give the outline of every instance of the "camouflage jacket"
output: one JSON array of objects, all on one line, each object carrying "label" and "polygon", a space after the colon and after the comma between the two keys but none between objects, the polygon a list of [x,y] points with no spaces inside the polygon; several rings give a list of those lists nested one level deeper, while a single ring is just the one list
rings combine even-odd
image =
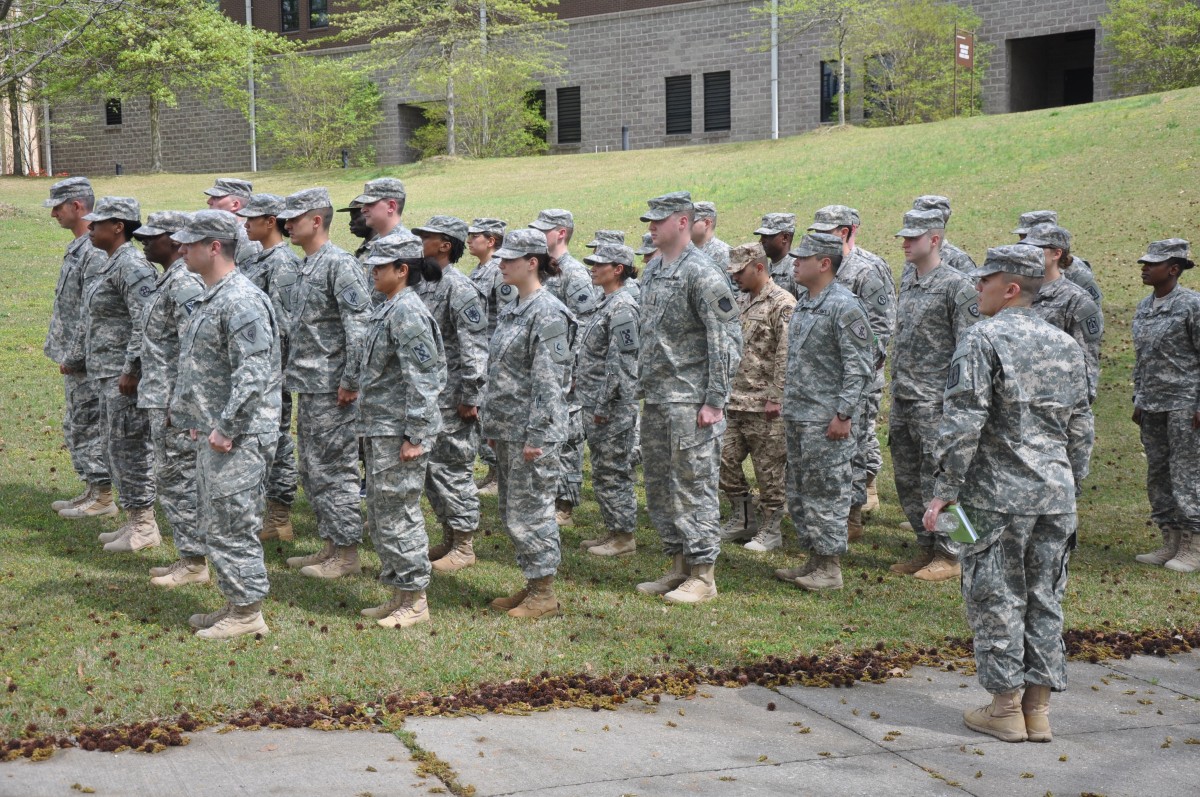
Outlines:
[{"label": "camouflage jacket", "polygon": [[480,293],[473,283],[452,264],[443,269],[443,278],[437,282],[423,281],[414,288],[430,312],[441,333],[448,372],[448,378],[439,398],[439,407],[452,408],[461,405],[478,406],[482,401],[488,370],[487,358],[488,346],[486,310]]},{"label": "camouflage jacket", "polygon": [[856,246],[843,260],[836,274],[837,281],[850,289],[862,302],[875,337],[877,349],[873,364],[881,367],[896,324],[896,301],[895,286],[886,263],[871,253]]},{"label": "camouflage jacket", "polygon": [[1075,512],[1075,487],[1086,477],[1093,443],[1094,423],[1087,395],[1084,357],[1072,337],[1041,320],[1029,308],[1009,308],[968,329],[954,355],[946,386],[937,454],[938,468],[934,497],[997,512],[1024,515],[1062,514]]},{"label": "camouflage jacket", "polygon": [[730,263],[730,255],[731,247],[725,242],[714,236],[700,250],[709,257],[713,261],[716,266],[724,272],[728,267]]},{"label": "camouflage jacket", "polygon": [[276,284],[279,275],[284,272],[294,275],[299,273],[301,262],[286,240],[268,249],[260,251],[241,268],[244,274],[271,299],[281,333],[285,332],[291,313],[289,308],[284,306],[281,295]]},{"label": "camouflage jacket", "polygon": [[726,410],[764,413],[764,404],[769,401],[782,405],[788,366],[788,334],[789,324],[796,302],[795,297],[772,281],[768,281],[757,296],[742,292],[737,298],[739,306],[743,345],[742,355]]},{"label": "camouflage jacket", "polygon": [[262,245],[258,242],[249,240],[243,220],[239,225],[237,244],[235,250],[235,262],[238,268],[246,268],[252,263],[256,255],[262,251]]},{"label": "camouflage jacket", "polygon": [[86,234],[75,239],[67,246],[55,291],[51,318],[43,350],[47,357],[59,364],[66,364],[78,336],[82,334],[81,326],[84,320],[84,288],[86,275],[94,273],[103,266],[107,258],[106,254],[91,244],[90,237]]},{"label": "camouflage jacket", "polygon": [[575,392],[581,405],[588,408],[589,414],[610,418],[615,416],[618,407],[636,403],[637,361],[639,345],[638,322],[638,302],[626,286],[609,295],[603,296],[595,309],[582,324],[579,335],[575,374]]},{"label": "camouflage jacket", "polygon": [[814,298],[803,289],[793,311],[788,329],[787,376],[782,416],[792,422],[828,423],[838,414],[851,417],[858,423],[857,409],[874,373],[875,342],[866,314],[858,298],[843,285],[835,281]]},{"label": "camouflage jacket", "polygon": [[568,253],[564,253],[557,261],[561,273],[546,280],[542,285],[578,318],[582,319],[596,307],[602,292],[592,284],[590,274],[585,266]]},{"label": "camouflage jacket", "polygon": [[1100,366],[1099,359],[1100,345],[1104,327],[1103,316],[1099,308],[1083,288],[1063,277],[1051,282],[1045,283],[1033,301],[1033,309],[1038,316],[1055,327],[1064,331],[1076,340],[1084,354],[1087,374],[1088,401],[1094,402],[1097,395]]},{"label": "camouflage jacket", "polygon": [[1063,276],[1083,288],[1091,297],[1097,306],[1102,306],[1103,295],[1096,281],[1090,266],[1087,262],[1074,257],[1072,264],[1062,271]]},{"label": "camouflage jacket", "polygon": [[973,260],[965,251],[951,243],[947,240],[943,240],[941,247],[941,262],[957,271],[964,274],[968,274],[975,270],[977,266]]},{"label": "camouflage jacket", "polygon": [[978,296],[973,282],[960,272],[940,264],[921,278],[911,265],[903,276],[898,300],[896,332],[894,337],[892,391],[893,397],[904,400],[941,403],[953,353],[965,330],[979,319]]},{"label": "camouflage jacket", "polygon": [[168,267],[157,281],[155,294],[147,305],[136,326],[136,333],[139,337],[142,376],[138,385],[137,406],[141,408],[164,409],[169,408],[179,366],[181,340],[199,299],[205,288],[199,277],[187,270],[184,260],[179,259]]},{"label": "camouflage jacket", "polygon": [[483,297],[487,310],[489,339],[494,334],[497,322],[499,309],[517,296],[517,289],[505,283],[499,268],[499,259],[493,257],[486,262],[478,264],[468,277]]},{"label": "camouflage jacket", "polygon": [[1133,402],[1136,407],[1145,411],[1158,412],[1173,410],[1200,411],[1200,293],[1186,288],[1177,287],[1155,307],[1153,293],[1140,301],[1135,311],[1132,328],[1135,353]]},{"label": "camouflage jacket", "polygon": [[127,242],[119,247],[89,279],[84,288],[85,321],[72,349],[71,363],[86,361],[86,371],[91,379],[114,377],[124,374],[140,375],[140,342],[135,334],[135,323],[154,292],[157,273],[132,242]]},{"label": "camouflage jacket", "polygon": [[[385,294],[375,289],[375,282],[373,269],[362,262],[371,244],[381,236],[373,231],[356,249],[353,256],[361,263],[365,279],[367,283],[373,306],[379,306],[388,300]],[[406,237],[414,235],[403,224],[398,224],[385,234]]]},{"label": "camouflage jacket", "polygon": [[789,254],[785,254],[782,259],[769,265],[770,276],[775,283],[797,298],[800,290],[794,283],[794,258]]}]

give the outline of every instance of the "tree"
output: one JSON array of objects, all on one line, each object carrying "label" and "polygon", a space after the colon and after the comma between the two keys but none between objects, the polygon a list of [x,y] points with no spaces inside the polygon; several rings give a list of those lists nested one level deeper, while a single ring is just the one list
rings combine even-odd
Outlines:
[{"label": "tree", "polygon": [[1162,91],[1200,84],[1200,8],[1194,0],[1110,0],[1110,13],[1100,18],[1107,43],[1113,48],[1118,90],[1129,93]]},{"label": "tree", "polygon": [[5,88],[28,77],[42,66],[68,50],[100,20],[124,8],[126,0],[0,0],[0,37],[4,43],[0,53],[0,88]]}]

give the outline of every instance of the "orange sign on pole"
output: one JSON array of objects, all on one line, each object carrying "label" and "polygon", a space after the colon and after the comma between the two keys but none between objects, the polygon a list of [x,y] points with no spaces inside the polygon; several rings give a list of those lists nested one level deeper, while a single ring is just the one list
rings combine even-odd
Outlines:
[{"label": "orange sign on pole", "polygon": [[955,54],[956,64],[967,69],[973,69],[974,55],[974,38],[972,33],[968,32],[956,32],[955,39]]}]

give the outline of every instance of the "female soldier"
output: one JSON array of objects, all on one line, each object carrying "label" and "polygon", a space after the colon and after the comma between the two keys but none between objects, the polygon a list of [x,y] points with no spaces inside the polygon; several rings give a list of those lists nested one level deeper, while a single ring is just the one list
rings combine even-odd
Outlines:
[{"label": "female soldier", "polygon": [[436,262],[424,257],[422,242],[414,236],[404,234],[383,236],[371,243],[364,263],[373,269],[376,289],[388,298],[374,310],[364,344],[359,393],[360,431],[363,437],[367,479],[368,528],[381,561],[380,581],[393,587],[392,599],[381,605],[360,612],[387,628],[403,628],[431,620],[425,593],[431,575],[428,542],[420,499],[425,481],[430,451],[443,422],[437,399],[447,380],[447,365],[439,328],[418,294],[410,288],[426,280],[440,281],[443,272]]},{"label": "female soldier", "polygon": [[1152,519],[1160,528],[1164,543],[1158,551],[1136,556],[1137,561],[1187,573],[1200,569],[1200,480],[1195,476],[1200,467],[1200,293],[1177,286],[1182,271],[1194,268],[1187,240],[1175,238],[1151,243],[1140,261],[1142,282],[1154,291],[1138,304],[1133,321],[1133,337],[1135,349],[1133,421],[1139,425],[1148,465],[1147,484]]},{"label": "female soldier", "polygon": [[517,297],[501,309],[489,352],[487,390],[481,415],[484,437],[494,446],[498,464],[498,503],[501,520],[515,547],[518,561],[527,585],[509,597],[494,599],[491,608],[508,611],[509,616],[534,619],[562,613],[552,586],[561,557],[560,535],[555,518],[555,485],[559,476],[559,447],[567,438],[568,408],[563,384],[573,359],[574,318],[562,303],[542,287],[543,280],[559,273],[548,256],[545,235],[535,228],[507,232],[503,248],[496,253],[505,283],[517,288]]},{"label": "female soldier", "polygon": [[575,374],[577,395],[581,403],[585,435],[591,452],[593,489],[607,533],[599,539],[584,540],[580,545],[594,555],[610,556],[634,553],[636,546],[634,535],[637,507],[634,491],[635,470],[630,460],[638,411],[635,392],[638,344],[638,304],[627,282],[636,275],[632,249],[623,245],[602,244],[583,261],[591,266],[592,282],[605,293],[582,329]]}]

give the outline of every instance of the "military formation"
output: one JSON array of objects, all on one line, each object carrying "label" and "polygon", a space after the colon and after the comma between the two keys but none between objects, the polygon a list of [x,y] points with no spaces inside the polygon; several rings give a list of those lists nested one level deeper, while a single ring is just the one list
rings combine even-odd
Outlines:
[{"label": "military formation", "polygon": [[[542,619],[565,611],[555,590],[564,537],[580,501],[586,447],[602,527],[580,544],[590,556],[624,556],[637,551],[636,465],[644,462],[645,507],[666,559],[662,574],[635,589],[673,604],[699,604],[718,597],[716,567],[723,542],[761,553],[782,548],[788,516],[804,559],[774,576],[810,593],[843,588],[841,561],[877,506],[882,455],[876,426],[886,389],[892,393],[887,433],[900,506],[915,537],[914,555],[890,569],[928,584],[959,579],[988,706],[964,714],[968,726],[1008,741],[1050,741],[1049,695],[1065,688],[1061,604],[1077,534],[1076,499],[1089,468],[1104,322],[1096,280],[1052,210],[1021,213],[1014,243],[989,249],[981,267],[946,239],[951,201],[939,195],[918,196],[900,219],[901,275],[856,242],[862,217],[844,204],[818,208],[806,230],[791,212],[767,212],[749,242],[731,246],[717,237],[717,207],[681,191],[648,199],[640,247],[627,246],[623,231],[599,230],[583,263],[569,253],[576,218],[568,209],[545,208],[526,226],[441,215],[405,228],[406,189],[398,178],[374,178],[342,209],[319,187],[281,196],[254,192],[248,181],[221,177],[207,193],[208,210],[143,212],[133,197],[96,197],[86,177],[56,182],[45,205],[73,238],[63,258],[45,350],[64,378],[66,447],[84,491],[51,507],[66,519],[126,515],[118,529],[99,535],[106,552],[132,552],[161,545],[155,501],[169,526],[179,559],[149,573],[151,585],[171,589],[215,580],[225,605],[187,620],[205,640],[269,633],[262,606],[270,588],[262,541],[293,539],[292,507],[300,484],[315,515],[321,550],[286,560],[301,576],[333,580],[359,574],[362,537],[370,536],[389,598],[360,612],[388,629],[430,622],[429,582],[475,565],[481,495],[493,494],[524,580],[490,606],[515,618]],[[1187,240],[1154,241],[1139,261],[1149,294],[1134,316],[1134,412],[1148,459],[1148,493],[1164,546],[1136,560],[1190,574],[1200,565],[1200,295],[1177,284],[1193,264]],[[334,213],[345,212],[361,245],[353,255],[331,242]],[[421,505],[424,495],[441,527],[441,542],[431,545]]]}]

